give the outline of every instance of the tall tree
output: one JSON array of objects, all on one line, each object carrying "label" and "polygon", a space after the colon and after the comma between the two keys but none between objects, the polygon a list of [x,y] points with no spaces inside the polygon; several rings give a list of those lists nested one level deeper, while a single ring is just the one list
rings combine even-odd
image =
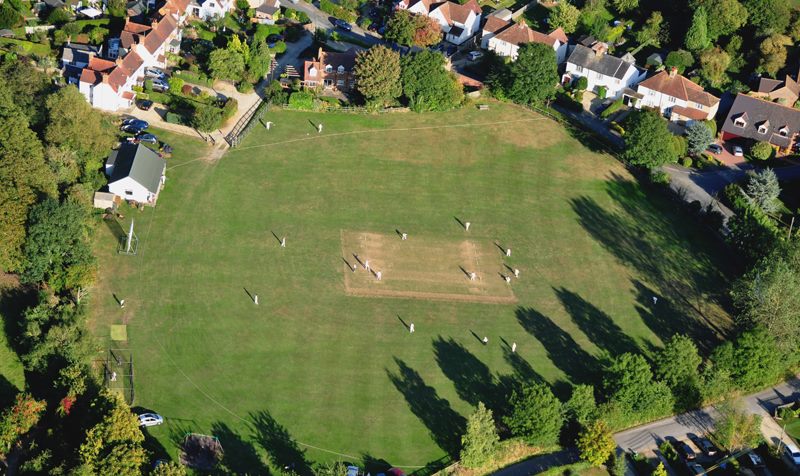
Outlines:
[{"label": "tall tree", "polygon": [[676,67],[678,72],[682,74],[684,70],[694,64],[694,59],[691,53],[685,50],[679,49],[680,50],[671,51],[667,56],[664,62],[665,66],[669,68]]},{"label": "tall tree", "polygon": [[[33,207],[30,213],[28,235],[24,247],[26,264],[21,276],[22,282],[31,283],[46,282],[56,290],[87,285],[94,270],[94,260],[88,240],[88,212],[85,207],[73,201],[59,202],[53,199],[47,199]],[[72,266],[84,271],[78,276],[73,276]]]},{"label": "tall tree", "polygon": [[416,32],[416,22],[411,13],[406,10],[397,10],[387,23],[384,38],[389,41],[392,41],[400,45],[411,46],[414,41],[414,36]]},{"label": "tall tree", "polygon": [[791,19],[790,3],[784,0],[745,0],[744,4],[749,14],[749,21],[756,29],[757,35],[762,36],[785,33]]},{"label": "tall tree", "polygon": [[749,175],[746,187],[746,194],[754,204],[767,213],[773,213],[777,211],[780,205],[778,200],[781,190],[776,173],[770,168],[766,168]]},{"label": "tall tree", "polygon": [[760,429],[761,425],[761,417],[745,410],[742,402],[737,399],[728,399],[716,407],[720,416],[716,419],[714,435],[723,447],[732,453],[745,448],[755,448],[764,440]]},{"label": "tall tree", "polygon": [[229,48],[218,48],[211,52],[209,58],[209,69],[213,78],[234,81],[242,80],[242,76],[245,71],[245,61],[243,56],[238,52]]},{"label": "tall tree", "polygon": [[694,12],[691,24],[685,38],[685,45],[688,50],[695,52],[703,50],[709,46],[709,42],[707,28],[707,15],[706,11],[703,7],[699,7]]},{"label": "tall tree", "polygon": [[792,241],[781,245],[772,254],[758,262],[755,267],[738,281],[732,291],[734,303],[738,311],[737,322],[741,326],[747,328],[762,326],[773,336],[778,347],[785,353],[790,355],[800,350],[800,250]]},{"label": "tall tree", "polygon": [[573,386],[571,396],[565,405],[565,412],[567,417],[584,426],[595,417],[597,412],[597,406],[594,392],[594,388],[590,385],[581,384]]},{"label": "tall tree", "polygon": [[648,44],[654,46],[659,47],[664,40],[668,38],[668,33],[664,27],[663,16],[660,11],[653,11],[640,30],[636,34],[636,40],[641,44]]},{"label": "tall tree", "polygon": [[15,443],[32,428],[39,420],[44,412],[46,405],[44,401],[38,401],[30,395],[26,393],[21,393],[16,396],[15,404],[4,410],[0,418],[0,457],[5,458],[12,448]]},{"label": "tall tree", "polygon": [[114,132],[105,122],[103,116],[89,105],[83,95],[73,86],[66,86],[47,98],[46,104],[48,120],[44,136],[47,145],[53,147],[74,152],[78,159],[84,181],[89,181],[91,177],[100,170],[104,161],[116,139]]},{"label": "tall tree", "polygon": [[684,335],[675,335],[667,341],[663,350],[657,354],[655,361],[655,377],[667,384],[672,390],[678,409],[686,409],[695,407],[701,401],[701,390],[699,369],[702,359],[694,342],[688,337]]},{"label": "tall tree", "polygon": [[594,466],[601,466],[610,458],[616,446],[615,442],[607,424],[602,420],[595,420],[588,423],[579,434],[576,443],[582,459]]},{"label": "tall tree", "polygon": [[249,59],[246,65],[246,79],[249,81],[254,83],[260,81],[269,71],[271,60],[271,56],[266,41],[254,42],[249,51]]},{"label": "tall tree", "polygon": [[712,142],[713,142],[714,138],[710,129],[704,122],[697,121],[694,122],[686,128],[686,137],[688,145],[688,151],[692,154],[699,154],[705,151]]},{"label": "tall tree", "polygon": [[477,468],[491,460],[495,452],[499,442],[499,438],[491,410],[486,408],[483,402],[479,402],[478,407],[474,413],[468,418],[466,432],[462,439],[462,449],[460,455],[461,463],[468,468]]},{"label": "tall tree", "polygon": [[787,48],[793,44],[790,38],[781,34],[773,34],[762,41],[759,47],[760,57],[758,69],[774,77],[778,72],[785,65],[787,57]]},{"label": "tall tree", "polygon": [[717,47],[706,49],[700,55],[699,60],[701,68],[700,75],[714,87],[719,87],[727,81],[726,71],[731,63],[731,59],[728,53],[717,46]]},{"label": "tall tree", "polygon": [[675,161],[677,157],[674,150],[672,136],[667,127],[666,122],[659,113],[651,110],[642,109],[633,112],[626,120],[625,149],[624,158],[632,164],[652,168]]},{"label": "tall tree", "polygon": [[550,15],[548,19],[548,25],[552,28],[562,28],[565,33],[570,34],[576,30],[581,13],[578,8],[566,1],[562,1],[550,10]]},{"label": "tall tree", "polygon": [[5,84],[14,100],[14,103],[27,118],[32,128],[35,129],[46,121],[45,99],[53,90],[52,82],[48,75],[28,61],[18,60],[16,61],[4,61],[0,67],[0,76],[5,80]]},{"label": "tall tree", "polygon": [[113,474],[123,476],[141,476],[143,466],[147,461],[147,453],[142,447],[144,436],[139,428],[138,419],[118,394],[105,394],[98,398],[105,400],[100,404],[109,407],[101,421],[87,432],[86,438],[80,449],[79,453],[82,469],[90,474]]},{"label": "tall tree", "polygon": [[442,31],[438,21],[425,15],[417,15],[414,19],[415,30],[413,37],[413,45],[423,48],[439,43],[442,38]]},{"label": "tall tree", "polygon": [[614,359],[608,367],[603,380],[604,388],[610,400],[620,405],[626,410],[633,413],[633,416],[646,419],[664,415],[670,412],[673,406],[673,399],[669,388],[662,382],[654,381],[651,369],[644,357],[637,354],[625,353]]},{"label": "tall tree", "polygon": [[763,326],[758,326],[752,329],[744,331],[734,342],[726,342],[715,349],[711,357],[714,366],[720,371],[728,374],[741,390],[752,390],[776,381],[787,364],[784,360],[786,354],[781,352],[775,339]]},{"label": "tall tree", "polygon": [[459,105],[463,99],[463,89],[452,73],[445,68],[445,57],[440,53],[428,50],[424,50],[404,57],[401,62],[402,70],[401,77],[404,96],[408,98],[410,108],[416,111],[442,111],[451,109]]},{"label": "tall tree", "polygon": [[548,446],[556,443],[564,421],[564,417],[562,405],[552,392],[549,386],[543,383],[532,383],[524,386],[520,389],[514,391],[510,399],[511,411],[503,420],[514,435],[520,437],[530,444],[540,446]]},{"label": "tall tree", "polygon": [[747,23],[748,11],[738,0],[691,0],[690,5],[692,9],[704,8],[707,15],[707,31],[708,39],[713,42],[720,37],[729,35],[735,32]]},{"label": "tall tree", "polygon": [[377,45],[367,50],[359,52],[356,57],[354,71],[357,82],[357,90],[365,98],[367,102],[380,105],[385,105],[398,98],[402,93],[400,57],[398,53],[382,45]]},{"label": "tall tree", "polygon": [[558,81],[556,56],[552,47],[539,43],[527,43],[519,48],[517,60],[511,66],[512,81],[509,92],[510,99],[522,104],[535,104],[543,102],[553,97]]},{"label": "tall tree", "polygon": [[18,271],[23,263],[22,247],[26,236],[25,226],[30,208],[40,195],[56,195],[55,181],[52,173],[45,163],[42,145],[35,133],[28,126],[28,120],[15,104],[9,91],[0,83],[0,185],[0,252],[0,269],[8,271]]},{"label": "tall tree", "polygon": [[639,0],[612,0],[615,9],[620,13],[625,13],[632,10],[637,9],[639,5]]}]

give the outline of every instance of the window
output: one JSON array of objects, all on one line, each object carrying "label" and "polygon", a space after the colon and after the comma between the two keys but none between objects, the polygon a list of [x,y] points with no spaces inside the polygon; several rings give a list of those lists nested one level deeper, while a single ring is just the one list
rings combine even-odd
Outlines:
[{"label": "window", "polygon": [[596,71],[595,76],[598,79],[602,79],[603,77],[604,76],[600,73],[597,73]]},{"label": "window", "polygon": [[734,120],[734,124],[736,127],[740,127],[743,128],[746,126],[746,122],[743,118],[739,117]]},{"label": "window", "polygon": [[334,70],[333,69],[331,65],[326,65],[325,67],[325,71],[326,73],[330,73]]},{"label": "window", "polygon": [[324,86],[327,87],[331,87],[333,85],[333,81],[328,79],[324,80]]},{"label": "window", "polygon": [[583,73],[583,69],[584,70],[582,66],[576,66],[576,71],[579,73]]},{"label": "window", "polygon": [[779,129],[779,134],[784,137],[788,137],[788,132],[789,134],[788,128],[785,126]]},{"label": "window", "polygon": [[653,96],[657,95],[656,94],[656,91],[652,90],[648,90],[648,95]]},{"label": "window", "polygon": [[344,66],[340,65],[337,69],[337,72],[341,74],[342,72],[343,74],[345,70]]},{"label": "window", "polygon": [[337,80],[337,87],[343,87],[345,83],[346,82],[342,79],[338,79],[340,80]]},{"label": "window", "polygon": [[704,106],[702,104],[698,103],[694,103],[694,107],[699,110],[703,110],[704,108]]},{"label": "window", "polygon": [[675,97],[669,96],[668,95],[667,100],[670,103],[675,103],[676,101]]},{"label": "window", "polygon": [[767,126],[762,124],[762,125],[759,126],[758,129],[759,134],[765,134],[768,132],[768,128]]},{"label": "window", "polygon": [[621,83],[620,79],[615,79],[615,84],[619,84]]},{"label": "window", "polygon": [[125,190],[125,192],[124,192],[126,196],[131,196],[133,195],[133,191],[131,190]]}]

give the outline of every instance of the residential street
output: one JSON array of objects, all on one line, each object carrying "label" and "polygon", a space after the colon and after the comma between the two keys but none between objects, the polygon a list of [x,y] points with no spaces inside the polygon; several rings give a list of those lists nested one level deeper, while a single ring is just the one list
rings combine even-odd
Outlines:
[{"label": "residential street", "polygon": [[[633,450],[641,453],[648,454],[662,441],[667,437],[674,437],[678,439],[685,439],[688,434],[702,435],[713,428],[714,420],[717,414],[713,406],[672,417],[635,428],[616,434],[615,439],[619,447],[625,450]],[[763,417],[762,428],[765,438],[773,444],[780,440],[781,430],[769,416],[772,411],[779,405],[791,402],[800,398],[800,381],[796,378],[770,389],[743,397],[746,406],[748,410]]]},{"label": "residential street", "polygon": [[[311,3],[303,1],[299,1],[296,3],[288,2],[282,5],[287,8],[306,13],[316,28],[328,31],[335,29],[332,23],[332,15],[324,12]],[[351,32],[347,32],[341,29],[336,30],[341,37],[345,37],[350,36],[373,45],[382,42],[381,38],[376,36],[371,32],[365,30],[353,23]]]}]

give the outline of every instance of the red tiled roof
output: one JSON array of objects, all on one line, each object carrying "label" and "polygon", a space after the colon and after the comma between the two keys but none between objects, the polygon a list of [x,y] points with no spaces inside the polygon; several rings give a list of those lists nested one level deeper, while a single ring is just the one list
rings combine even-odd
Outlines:
[{"label": "red tiled roof", "polygon": [[672,76],[664,70],[654,76],[643,81],[640,85],[649,89],[660,92],[667,95],[687,101],[692,101],[707,106],[712,106],[718,103],[720,99],[708,93],[700,86],[679,74]]},{"label": "red tiled roof", "polygon": [[681,106],[672,106],[672,112],[681,116],[694,120],[706,120],[708,117],[708,113],[694,108],[685,107]]},{"label": "red tiled roof", "polygon": [[134,99],[135,95],[132,91],[125,91],[124,93],[123,91],[122,97],[125,99],[131,100]]},{"label": "red tiled roof", "polygon": [[101,82],[102,78],[100,73],[85,67],[82,71],[80,78],[80,82],[91,84],[97,84]]},{"label": "red tiled roof", "polygon": [[161,46],[177,27],[177,21],[170,15],[165,15],[161,20],[154,23],[153,31],[145,37],[144,45],[148,52],[153,53]]},{"label": "red tiled roof", "polygon": [[431,11],[437,10],[441,11],[447,23],[451,25],[455,22],[465,25],[471,11],[477,15],[481,12],[480,8],[475,0],[470,0],[463,5],[449,1],[437,4]]},{"label": "red tiled roof", "polygon": [[489,16],[486,21],[483,27],[483,31],[491,33],[495,33],[511,24],[511,22],[507,21],[495,16]]},{"label": "red tiled roof", "polygon": [[105,72],[109,71],[117,65],[114,62],[96,57],[97,56],[92,56],[89,60],[87,67],[88,69],[99,72]]},{"label": "red tiled roof", "polygon": [[568,38],[566,34],[563,29],[559,27],[548,34],[548,36],[552,37],[558,40],[563,44],[567,44],[568,42]]}]

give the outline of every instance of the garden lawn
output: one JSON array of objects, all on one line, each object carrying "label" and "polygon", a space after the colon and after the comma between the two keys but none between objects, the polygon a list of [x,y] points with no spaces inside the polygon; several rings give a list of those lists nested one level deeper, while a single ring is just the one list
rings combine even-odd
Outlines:
[{"label": "garden lawn", "polygon": [[[480,400],[497,409],[510,379],[546,379],[565,397],[569,382],[597,382],[600,357],[630,351],[651,352],[676,331],[694,336],[703,350],[724,337],[732,322],[717,300],[727,287],[727,258],[706,230],[682,214],[672,201],[644,192],[620,164],[607,155],[590,150],[561,125],[518,107],[492,103],[489,112],[469,107],[450,113],[364,115],[269,112],[263,120],[275,122],[270,132],[258,125],[242,144],[214,164],[204,161],[204,144],[163,134],[177,151],[169,161],[166,186],[155,209],[126,212],[123,227],[134,217],[140,242],[138,257],[116,255],[112,227],[103,228],[96,241],[102,269],[92,297],[93,333],[108,342],[111,324],[127,323],[128,343],[106,344],[131,349],[134,361],[136,405],[162,413],[167,424],[149,430],[153,447],[176,455],[176,442],[189,431],[217,435],[225,450],[225,463],[235,472],[264,473],[264,464],[302,468],[302,460],[384,461],[410,470],[458,449],[464,418]],[[514,297],[516,302],[491,303],[429,298],[424,292],[405,297],[347,295],[345,285],[353,238],[370,234],[389,240],[380,250],[386,288],[426,291],[420,280],[430,280],[429,291],[463,292],[459,279],[458,243],[472,243],[482,279],[493,280],[489,294]],[[426,269],[426,259],[391,251],[402,245],[395,229],[408,233],[408,245],[442,248],[433,269]],[[378,286],[359,267],[352,276],[362,286]],[[521,270],[519,280],[499,281],[507,266]],[[111,293],[127,301],[121,310]],[[512,248],[512,257],[504,257],[500,248]],[[378,249],[375,239],[362,249]],[[472,222],[468,233],[459,222]]]}]

